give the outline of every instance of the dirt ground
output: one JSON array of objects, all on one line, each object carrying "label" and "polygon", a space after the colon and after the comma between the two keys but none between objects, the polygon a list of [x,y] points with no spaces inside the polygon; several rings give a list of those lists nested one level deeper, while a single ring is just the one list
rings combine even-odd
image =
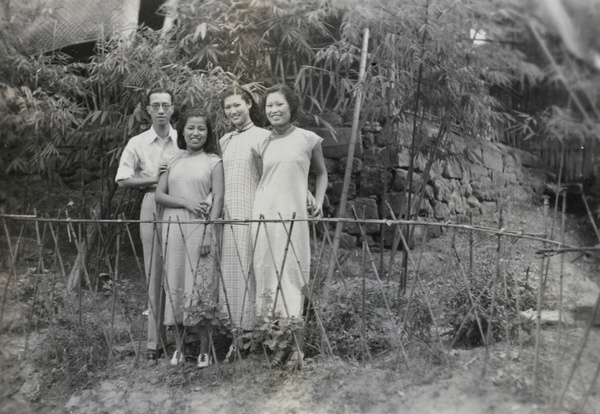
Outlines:
[{"label": "dirt ground", "polygon": [[[536,338],[532,335],[524,337],[522,345],[499,343],[490,346],[488,356],[484,347],[448,350],[446,363],[418,367],[402,365],[396,370],[386,366],[384,357],[373,363],[365,364],[351,360],[315,357],[307,359],[303,371],[287,371],[269,368],[261,356],[255,355],[234,364],[217,364],[200,371],[191,362],[182,367],[171,367],[166,359],[160,359],[158,366],[148,366],[143,359],[136,366],[133,346],[122,345],[107,368],[96,371],[89,382],[76,385],[64,380],[64,372],[57,368],[50,369],[33,356],[23,358],[25,347],[22,310],[8,306],[5,311],[0,339],[0,413],[140,413],[144,412],[179,413],[417,413],[458,413],[463,414],[498,413],[600,413],[600,383],[595,384],[584,407],[582,402],[600,363],[600,320],[591,328],[586,346],[580,347],[590,321],[591,311],[599,294],[599,259],[574,252],[565,255],[564,263],[556,256],[551,259],[548,280],[549,289],[543,318],[544,326],[539,339],[539,371],[537,401],[532,399]],[[506,229],[525,228],[530,232],[543,232],[542,206],[524,198],[509,205],[504,215]],[[595,244],[587,217],[568,213],[565,237],[568,245],[589,246]],[[540,272],[540,260],[533,243],[521,241],[511,253],[510,259],[530,264],[531,284],[535,286]],[[446,230],[443,235],[429,243],[424,266],[444,268],[446,262],[434,258],[447,249],[452,233]],[[579,353],[582,359],[563,400],[563,408],[552,408]],[[29,335],[27,345],[30,356],[47,340],[47,329],[42,329]],[[552,318],[559,312],[560,274],[563,274],[563,324],[552,323]],[[0,273],[0,287],[3,292],[8,273]],[[498,220],[497,215],[484,219],[492,224]]]}]

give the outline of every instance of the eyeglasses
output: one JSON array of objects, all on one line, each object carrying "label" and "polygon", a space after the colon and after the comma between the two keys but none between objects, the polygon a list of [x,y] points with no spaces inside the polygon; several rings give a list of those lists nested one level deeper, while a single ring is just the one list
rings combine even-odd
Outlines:
[{"label": "eyeglasses", "polygon": [[162,109],[165,111],[168,111],[173,105],[166,103],[158,104],[160,103],[155,103],[150,105],[150,106],[154,111],[158,111],[161,107],[162,105]]}]

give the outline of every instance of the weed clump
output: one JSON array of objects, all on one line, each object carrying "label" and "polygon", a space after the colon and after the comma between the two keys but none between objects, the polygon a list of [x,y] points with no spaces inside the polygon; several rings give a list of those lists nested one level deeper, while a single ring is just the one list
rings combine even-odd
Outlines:
[{"label": "weed clump", "polygon": [[487,273],[478,273],[488,276],[470,277],[468,285],[457,281],[447,296],[448,300],[443,303],[445,318],[450,328],[445,332],[451,339],[451,345],[455,347],[470,348],[485,345],[489,334],[489,343],[511,341],[518,337],[518,330],[522,329],[525,333],[531,331],[531,322],[520,317],[518,312],[535,306],[535,299],[534,290],[524,281],[515,276],[514,272],[508,271],[499,275],[494,275],[495,269],[489,268]]},{"label": "weed clump", "polygon": [[[372,358],[399,347],[401,340],[404,347],[416,340],[429,342],[431,338],[431,329],[432,321],[425,302],[421,296],[398,294],[399,288],[397,281],[385,281],[379,282],[370,278],[355,277],[333,282],[327,307],[322,311],[322,324],[332,351],[334,355],[355,360]],[[321,331],[314,318],[309,320],[308,341],[313,349],[320,348]]]}]

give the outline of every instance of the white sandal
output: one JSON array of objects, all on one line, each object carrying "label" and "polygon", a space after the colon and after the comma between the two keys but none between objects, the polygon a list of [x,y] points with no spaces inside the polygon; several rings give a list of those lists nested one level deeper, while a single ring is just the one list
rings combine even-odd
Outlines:
[{"label": "white sandal", "polygon": [[173,365],[178,365],[184,363],[185,359],[185,358],[182,352],[178,350],[176,350],[173,355],[170,361],[170,364]]},{"label": "white sandal", "polygon": [[210,355],[205,353],[203,354],[201,353],[198,357],[198,361],[197,366],[200,368],[205,368],[210,366],[211,364],[212,366]]}]

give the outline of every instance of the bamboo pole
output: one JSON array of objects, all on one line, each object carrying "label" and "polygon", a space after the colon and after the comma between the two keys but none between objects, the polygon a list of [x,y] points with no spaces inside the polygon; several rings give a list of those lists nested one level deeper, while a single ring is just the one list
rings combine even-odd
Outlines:
[{"label": "bamboo pole", "polygon": [[588,203],[585,196],[582,186],[581,185],[582,192],[581,194],[582,200],[586,208],[587,214],[596,236],[599,242],[600,242],[600,233],[595,221]]},{"label": "bamboo pole", "polygon": [[456,331],[456,335],[450,346],[451,349],[454,345],[454,344],[458,338],[458,334],[460,333],[468,319],[468,317],[472,311],[473,311],[481,337],[487,349],[487,340],[485,335],[483,329],[479,315],[476,308],[476,304],[483,294],[488,287],[493,277],[489,279],[485,287],[481,292],[477,299],[474,298],[470,288],[469,280],[463,267],[457,250],[455,246],[453,246],[453,251],[457,260],[459,270],[459,274],[463,277],[463,280],[467,289],[467,294],[471,303],[471,307],[464,317],[459,327]]},{"label": "bamboo pole", "polygon": [[23,359],[26,359],[28,348],[29,337],[31,330],[31,323],[35,312],[35,308],[37,301],[37,297],[39,289],[40,275],[43,270],[42,247],[40,235],[39,226],[37,222],[36,223],[35,228],[38,247],[38,264],[32,304],[25,332],[25,341],[23,355]]},{"label": "bamboo pole", "polygon": [[[367,243],[365,243],[364,246],[370,262],[372,266],[375,277],[381,292],[383,301],[386,309],[387,315],[389,319],[391,324],[396,328],[396,324],[392,317],[393,314],[384,289],[383,284],[379,275],[375,260],[371,253]],[[410,362],[404,346],[402,342],[401,334],[397,334],[399,350],[401,351],[408,365]],[[364,241],[366,238],[366,233],[363,227],[359,223],[359,228],[361,235]],[[352,206],[352,210],[355,217],[357,216],[354,206]]]},{"label": "bamboo pole", "polygon": [[[361,342],[362,352],[361,359],[364,365],[366,361],[365,355],[367,355],[366,332],[366,266],[366,250],[367,242],[365,237],[363,237],[362,248],[361,264],[362,274],[362,284],[361,288],[362,292],[361,299],[361,317],[362,324],[361,329]],[[365,212],[363,208],[363,220],[365,217]]]},{"label": "bamboo pole", "polygon": [[[351,177],[355,145],[357,141],[359,130],[358,130],[364,85],[369,36],[369,29],[365,28],[363,34],[363,39],[359,72],[353,117],[350,142],[349,142],[344,179],[337,217],[343,217],[346,212],[346,205],[348,197],[348,191]],[[335,256],[336,258],[343,227],[343,223],[340,222],[336,225],[331,255],[329,263],[323,291],[324,302],[326,303],[329,289],[328,286],[333,276],[335,265]]]},{"label": "bamboo pole", "polygon": [[24,228],[24,223],[21,227],[17,242],[14,249],[12,247],[9,231],[5,220],[2,220],[7,240],[9,251],[9,256],[10,262],[9,269],[9,273],[6,284],[4,289],[2,305],[0,309],[0,329],[1,329],[4,312],[5,305],[7,300],[7,295],[10,283],[13,275],[17,278],[16,269],[16,261],[18,249]]},{"label": "bamboo pole", "polygon": [[593,312],[591,316],[588,324],[584,333],[584,335],[572,366],[567,379],[563,387],[559,398],[555,406],[556,407],[560,407],[570,384],[577,369],[587,343],[596,315],[600,315],[600,296],[599,294],[594,307]]},{"label": "bamboo pole", "polygon": [[586,405],[589,398],[592,394],[596,394],[596,383],[600,375],[600,362],[598,362],[596,370],[593,379],[588,389],[585,394],[580,406],[577,410],[576,412],[580,412],[583,413],[584,411],[585,405]]},{"label": "bamboo pole", "polygon": [[[496,295],[498,279],[500,274],[500,258],[502,247],[502,239],[500,235],[497,238],[497,245],[495,263],[495,269],[492,287],[491,288],[491,299],[490,312],[488,320],[487,328],[486,343],[485,358],[482,371],[482,376],[485,376],[489,358],[489,348],[491,344],[492,336],[493,320],[496,303]],[[498,226],[500,230],[503,226],[503,206],[500,204],[499,215],[499,219]],[[506,340],[508,340],[507,336]]]},{"label": "bamboo pole", "polygon": [[[142,266],[137,255],[134,241],[128,224],[126,222],[125,227],[129,242],[130,242],[135,260],[142,279],[144,281],[146,280]],[[146,321],[144,316],[142,314],[142,321],[140,329],[141,335],[140,333],[137,345],[136,355],[133,362],[132,361],[132,366],[137,366],[139,361],[139,357],[141,352],[141,347],[143,339],[143,334],[145,326]],[[146,298],[145,303],[147,302],[148,290],[148,286],[146,286],[145,296]]]},{"label": "bamboo pole", "polygon": [[[559,364],[561,351],[562,333],[562,322],[564,310],[564,304],[563,302],[564,296],[563,290],[565,257],[563,253],[560,258],[559,290],[558,329],[556,345],[556,353],[553,377],[553,384],[552,388],[554,389],[558,386]],[[565,242],[566,224],[566,191],[563,191],[561,222],[561,242]],[[556,401],[556,395],[554,392],[552,400]]]},{"label": "bamboo pole", "polygon": [[[538,378],[540,343],[541,331],[541,317],[544,283],[544,270],[546,259],[543,255],[540,268],[540,277],[538,290],[537,303],[536,329],[535,342],[534,376],[532,395],[534,402],[537,398]],[[547,228],[549,201],[547,195],[544,198],[544,205],[543,228]]]}]

